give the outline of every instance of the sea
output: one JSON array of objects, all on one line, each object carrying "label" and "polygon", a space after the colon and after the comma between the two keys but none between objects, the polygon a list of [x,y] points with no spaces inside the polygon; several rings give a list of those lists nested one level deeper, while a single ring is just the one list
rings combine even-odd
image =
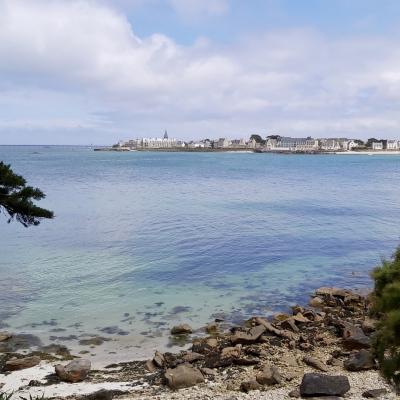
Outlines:
[{"label": "sea", "polygon": [[[188,344],[170,335],[171,326],[188,322],[194,329],[193,337],[204,335],[204,325],[217,318],[223,320],[226,326],[237,324],[254,315],[269,316],[276,312],[285,312],[295,303],[306,304],[311,293],[320,286],[337,286],[365,290],[372,287],[370,271],[391,255],[400,242],[400,155],[295,155],[230,153],[95,152],[91,147],[55,146],[0,146],[0,159],[11,166],[15,172],[24,176],[30,185],[41,188],[47,195],[39,204],[54,211],[55,219],[42,221],[39,226],[26,228],[0,213],[0,329],[38,336],[43,344],[57,343],[102,358],[146,358],[156,349],[180,349]],[[83,338],[103,337],[106,342],[95,348],[79,344]]]}]

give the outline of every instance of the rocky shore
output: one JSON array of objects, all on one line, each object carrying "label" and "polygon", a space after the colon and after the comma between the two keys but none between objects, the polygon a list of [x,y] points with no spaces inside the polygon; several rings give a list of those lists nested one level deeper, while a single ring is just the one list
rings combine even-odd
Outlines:
[{"label": "rocky shore", "polygon": [[369,318],[369,298],[353,291],[335,288],[320,288],[315,293],[307,307],[293,305],[291,314],[276,314],[270,321],[258,315],[248,320],[245,325],[227,329],[224,321],[217,319],[206,326],[207,337],[192,338],[193,328],[186,324],[172,327],[170,334],[178,338],[190,338],[192,345],[190,350],[173,353],[156,352],[151,360],[111,364],[100,370],[93,369],[89,360],[72,356],[66,347],[57,345],[49,346],[38,351],[29,351],[29,339],[0,331],[0,392],[13,392],[15,400],[21,397],[71,398],[92,400],[131,399],[266,399],[276,400],[294,398],[355,399],[369,398],[392,399],[399,398],[378,372],[376,362],[370,350],[371,342],[377,321]]}]

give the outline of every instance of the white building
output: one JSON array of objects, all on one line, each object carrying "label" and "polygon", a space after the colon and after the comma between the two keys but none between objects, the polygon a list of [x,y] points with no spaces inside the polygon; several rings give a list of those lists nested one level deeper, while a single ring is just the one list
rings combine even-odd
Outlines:
[{"label": "white building", "polygon": [[400,141],[396,140],[388,140],[387,143],[387,150],[399,150],[400,148]]},{"label": "white building", "polygon": [[306,138],[300,138],[282,137],[276,141],[274,149],[280,151],[313,151],[318,150],[319,146],[318,140],[314,139],[310,137]]},{"label": "white building", "polygon": [[373,142],[372,145],[372,149],[375,150],[383,150],[383,143],[381,142]]}]

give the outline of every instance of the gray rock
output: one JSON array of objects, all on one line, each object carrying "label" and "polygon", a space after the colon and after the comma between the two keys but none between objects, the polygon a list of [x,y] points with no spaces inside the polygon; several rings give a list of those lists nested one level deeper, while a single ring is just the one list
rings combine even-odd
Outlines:
[{"label": "gray rock", "polygon": [[375,367],[375,362],[373,357],[370,351],[363,349],[352,353],[346,361],[344,361],[344,368],[349,371],[358,371],[367,370],[371,369]]},{"label": "gray rock", "polygon": [[383,388],[381,389],[373,389],[363,392],[362,396],[365,398],[379,398],[383,396],[387,393],[387,390]]},{"label": "gray rock", "polygon": [[366,336],[361,328],[347,323],[343,331],[343,336],[344,344],[347,348],[352,350],[366,348],[370,348],[370,339]]},{"label": "gray rock", "polygon": [[303,358],[303,362],[308,365],[323,372],[327,372],[328,371],[328,367],[321,361],[310,356],[304,356]]},{"label": "gray rock", "polygon": [[260,384],[255,380],[249,380],[251,381],[246,381],[241,383],[240,388],[241,391],[247,393],[254,390],[260,390],[262,389],[262,385]]},{"label": "gray rock", "polygon": [[174,390],[184,388],[191,387],[204,382],[204,377],[199,369],[184,365],[179,365],[178,367],[171,369],[167,369],[165,374],[165,378],[169,387]]},{"label": "gray rock", "polygon": [[171,330],[171,334],[176,335],[185,335],[190,334],[194,331],[193,330],[190,325],[186,324],[179,324],[181,325],[174,326]]},{"label": "gray rock", "polygon": [[188,352],[190,353],[186,353],[182,358],[185,362],[192,363],[196,361],[201,360],[205,358],[205,356],[199,353],[193,352]]},{"label": "gray rock", "polygon": [[5,369],[8,371],[15,371],[30,368],[35,366],[39,364],[41,360],[40,357],[36,356],[31,356],[33,357],[27,357],[16,359],[12,359],[6,362],[5,365]]},{"label": "gray rock", "polygon": [[251,344],[257,342],[257,341],[267,329],[265,327],[261,325],[258,325],[246,331],[242,331],[238,330],[231,336],[231,340],[233,344]]},{"label": "gray rock", "polygon": [[303,377],[300,387],[301,396],[342,396],[350,390],[350,386],[348,378],[345,376],[335,376],[325,375],[317,373],[306,373]]},{"label": "gray rock", "polygon": [[88,400],[112,400],[114,396],[114,392],[111,390],[101,389],[97,391],[87,395],[83,397],[83,399]]},{"label": "gray rock", "polygon": [[264,385],[272,385],[279,384],[281,383],[283,379],[276,367],[266,366],[265,366],[262,371],[259,372],[256,376],[256,380],[259,384]]},{"label": "gray rock", "polygon": [[75,360],[64,366],[60,364],[56,365],[55,368],[56,375],[63,381],[71,383],[79,382],[84,380],[88,375],[90,371],[91,367],[91,361],[84,359],[78,359],[80,360]]}]

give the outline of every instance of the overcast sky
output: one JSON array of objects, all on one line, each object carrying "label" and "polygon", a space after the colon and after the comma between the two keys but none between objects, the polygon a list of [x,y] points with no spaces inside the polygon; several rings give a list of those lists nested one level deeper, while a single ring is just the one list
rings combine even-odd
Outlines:
[{"label": "overcast sky", "polygon": [[0,0],[0,144],[110,144],[124,138],[161,135],[167,128],[171,137],[186,139],[209,137],[248,137],[251,133],[318,137],[341,136],[360,138],[377,137],[400,138],[400,1],[392,0]]}]

